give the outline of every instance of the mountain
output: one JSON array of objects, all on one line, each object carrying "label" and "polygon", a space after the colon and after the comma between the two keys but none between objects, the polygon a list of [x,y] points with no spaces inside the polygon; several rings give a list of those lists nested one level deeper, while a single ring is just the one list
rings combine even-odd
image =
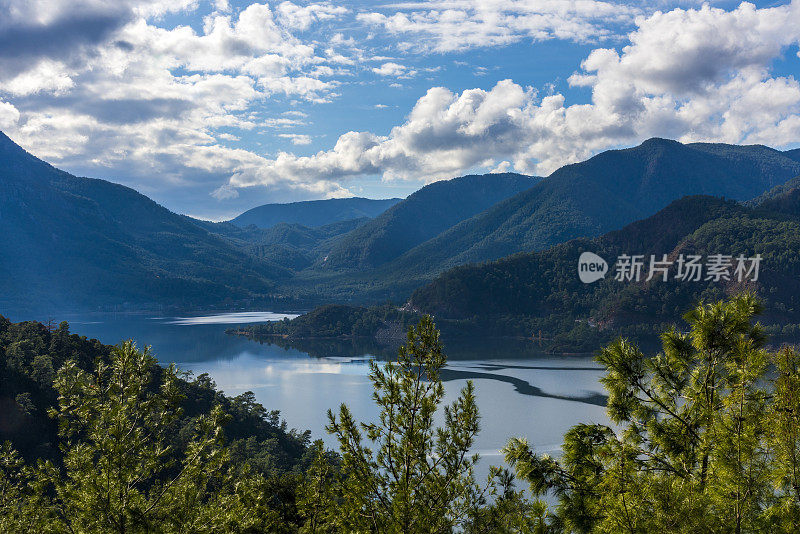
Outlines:
[{"label": "mountain", "polygon": [[755,207],[761,205],[769,200],[784,196],[784,194],[800,188],[800,176],[793,178],[782,184],[778,185],[766,192],[754,198],[743,203],[750,207]]},{"label": "mountain", "polygon": [[317,261],[327,255],[332,247],[337,243],[339,238],[368,222],[369,218],[363,218],[340,221],[317,227],[309,227],[294,223],[280,223],[269,228],[258,228],[252,225],[242,228],[228,222],[216,223],[205,221],[195,221],[213,233],[220,235],[246,253],[297,272],[310,267]]},{"label": "mountain", "polygon": [[397,198],[376,200],[356,197],[352,198],[307,201],[279,204],[267,204],[250,209],[230,221],[236,226],[245,227],[252,225],[261,228],[269,228],[281,223],[297,224],[309,227],[318,227],[341,221],[376,217],[402,200]]},{"label": "mountain", "polygon": [[[285,339],[291,345],[321,336],[332,338],[362,338],[384,343],[400,339],[406,326],[417,321],[422,314],[432,314],[446,339],[512,337],[538,340],[540,349],[560,352],[593,351],[620,335],[654,347],[659,333],[675,326],[682,328],[681,314],[700,300],[715,301],[742,291],[753,291],[762,299],[767,310],[761,319],[769,336],[777,342],[800,342],[800,195],[793,189],[755,209],[734,201],[710,196],[683,197],[652,216],[593,239],[578,238],[542,251],[517,254],[500,260],[453,268],[415,291],[407,303],[400,308],[387,305],[367,307],[347,306],[324,306],[293,320],[241,328],[232,333],[267,339]],[[679,256],[701,255],[705,269],[712,254],[732,255],[730,279],[706,279],[707,269],[697,281],[675,280]],[[584,284],[579,277],[579,257],[588,251],[607,261],[609,269],[604,278]],[[639,280],[622,281],[615,279],[617,259],[624,255],[643,255],[645,264]],[[752,258],[761,255],[757,280],[751,275],[739,280],[735,273],[736,257]],[[648,282],[649,259],[652,254],[660,261],[665,253],[671,263],[668,281],[657,276]]]},{"label": "mountain", "polygon": [[782,213],[796,217],[800,216],[800,187],[792,187],[779,194],[766,199],[759,203],[758,207],[763,210],[778,213]]},{"label": "mountain", "polygon": [[[504,335],[527,335],[541,333],[557,346],[595,348],[599,342],[621,334],[634,336],[659,332],[668,324],[680,324],[680,314],[700,299],[712,300],[743,290],[753,290],[765,301],[767,312],[764,321],[775,335],[791,335],[800,338],[800,204],[800,196],[791,191],[779,199],[780,211],[772,210],[772,203],[751,209],[735,202],[706,196],[688,197],[674,202],[657,214],[595,239],[579,238],[540,252],[520,254],[485,264],[463,266],[448,271],[414,293],[407,308],[436,315],[437,320],[466,321]],[[735,277],[729,281],[660,281],[621,282],[614,279],[614,263],[621,254],[655,255],[659,260],[664,253],[673,262],[681,255],[698,254],[706,258],[712,254],[762,256],[758,280],[739,282]],[[583,252],[592,252],[609,261],[609,273],[605,278],[591,284],[583,284],[578,277],[578,259]]]},{"label": "mountain", "polygon": [[[543,250],[576,237],[593,237],[649,216],[683,195],[705,193],[758,203],[773,216],[795,217],[798,182],[785,180],[800,175],[800,151],[781,152],[766,147],[682,143],[654,138],[635,148],[605,152],[584,162],[563,167],[544,179],[514,174],[473,175],[430,184],[403,200],[348,199],[277,205],[273,211],[305,222],[262,222],[270,227],[201,221],[173,213],[130,188],[101,180],[75,177],[40,161],[0,134],[0,229],[4,237],[0,250],[0,309],[55,310],[163,305],[195,307],[302,299],[305,304],[336,301],[358,303],[390,299],[405,301],[413,291],[455,265],[496,259],[517,252]],[[381,201],[394,206],[353,219],[365,205],[377,209]]]},{"label": "mountain", "polygon": [[454,225],[483,211],[495,204],[535,185],[539,178],[510,173],[471,175],[433,183],[424,187],[343,238],[332,249],[322,265],[325,269],[360,269],[377,267],[399,256],[415,246],[436,236]]},{"label": "mountain", "polygon": [[534,186],[461,223],[407,252],[387,267],[404,276],[433,276],[446,268],[468,263],[497,259],[518,252],[539,250],[581,236],[596,236],[651,215],[683,196],[700,194],[722,196],[742,201],[755,197],[800,174],[800,163],[785,153],[760,145],[743,146],[700,143],[685,145],[675,141],[653,138],[633,148],[604,152],[584,162],[562,167]]},{"label": "mountain", "polygon": [[796,161],[800,161],[800,148],[789,150],[783,152],[783,154],[787,157]]},{"label": "mountain", "polygon": [[0,231],[4,237],[0,249],[0,311],[83,309],[114,306],[139,306],[157,304],[185,306],[217,305],[270,292],[278,279],[288,276],[287,270],[251,256],[183,216],[175,214],[132,189],[102,180],[77,177],[59,170],[29,154],[0,132]]}]

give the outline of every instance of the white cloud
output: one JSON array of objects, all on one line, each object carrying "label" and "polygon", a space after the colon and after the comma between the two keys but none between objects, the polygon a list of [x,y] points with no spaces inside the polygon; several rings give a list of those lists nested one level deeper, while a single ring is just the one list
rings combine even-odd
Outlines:
[{"label": "white cloud", "polygon": [[[347,10],[323,3],[299,7],[284,1],[274,10],[267,4],[253,4],[232,13],[220,4],[202,20],[201,30],[183,25],[165,27],[157,16],[185,9],[199,9],[197,2],[118,2],[113,9],[92,0],[78,1],[72,14],[63,2],[39,0],[35,10],[24,2],[11,1],[17,27],[22,27],[26,16],[42,27],[29,30],[33,44],[42,28],[55,34],[71,20],[78,29],[99,17],[116,15],[106,32],[91,39],[63,38],[63,42],[76,43],[68,54],[56,54],[50,49],[20,48],[30,52],[24,65],[4,63],[2,47],[10,31],[0,20],[0,97],[11,102],[0,102],[0,127],[27,149],[55,164],[125,181],[150,194],[171,186],[199,189],[205,197],[216,188],[214,197],[226,201],[234,198],[228,185],[221,189],[217,186],[235,172],[265,164],[264,158],[252,151],[217,144],[217,140],[233,140],[237,137],[216,129],[251,131],[261,128],[286,128],[303,124],[301,113],[270,117],[253,109],[264,100],[284,97],[313,103],[334,99],[339,82],[331,77],[341,72],[341,63],[331,63],[313,40],[299,38],[294,32],[338,16]],[[338,186],[301,183],[288,179],[277,190],[295,190],[303,194],[341,194]],[[295,144],[306,143],[304,136],[293,137]],[[62,32],[75,31],[71,25]]]},{"label": "white cloud", "polygon": [[310,136],[305,134],[279,134],[278,136],[282,138],[288,139],[295,145],[306,145],[311,144],[312,140]]},{"label": "white cloud", "polygon": [[[496,160],[509,160],[517,171],[544,174],[564,164],[583,159],[600,150],[657,135],[688,141],[703,140],[739,143],[768,143],[780,146],[800,140],[800,84],[792,77],[772,77],[769,72],[771,61],[800,39],[800,0],[772,9],[758,9],[746,3],[731,12],[704,6],[699,9],[671,11],[637,19],[637,29],[630,34],[630,44],[619,53],[609,49],[595,49],[582,64],[583,71],[572,78],[572,83],[592,87],[592,103],[567,105],[565,97],[559,93],[542,96],[509,80],[499,81],[491,90],[473,89],[457,94],[439,86],[431,89],[414,105],[405,122],[383,136],[368,132],[349,132],[341,135],[333,148],[304,158],[283,152],[256,171],[235,175],[231,183],[238,186],[271,183],[282,178],[334,182],[354,176],[380,175],[385,179],[433,180],[456,175],[475,167],[491,168]],[[506,163],[497,168],[510,169]]]},{"label": "white cloud", "polygon": [[394,13],[369,12],[359,14],[358,19],[367,24],[380,27],[395,35],[407,36],[409,40],[403,43],[403,48],[426,49],[442,52],[505,45],[525,39],[536,41],[563,39],[584,42],[613,37],[615,33],[610,26],[632,23],[635,16],[641,13],[640,9],[618,3],[595,0],[432,0],[424,2],[404,2],[387,5],[384,9]]},{"label": "white cloud", "polygon": [[0,129],[9,129],[14,127],[19,119],[20,113],[13,105],[7,102],[0,101]]},{"label": "white cloud", "polygon": [[68,70],[63,63],[46,59],[42,59],[31,69],[20,73],[7,81],[0,81],[0,90],[15,96],[23,96],[43,92],[52,93],[57,95],[65,93],[74,86],[74,82],[71,78]]},{"label": "white cloud", "polygon": [[[606,148],[633,143],[653,135],[693,140],[787,144],[800,140],[800,87],[796,78],[771,73],[772,63],[800,39],[800,1],[770,9],[757,9],[748,3],[730,11],[707,7],[652,13],[653,2],[632,7],[596,0],[444,0],[388,5],[358,16],[378,37],[358,41],[331,21],[358,15],[332,3],[259,3],[231,9],[227,2],[122,0],[118,2],[37,0],[5,0],[10,16],[0,21],[0,127],[28,150],[56,164],[129,182],[150,195],[168,186],[206,200],[209,194],[231,203],[239,186],[266,185],[269,195],[343,196],[349,176],[380,176],[385,180],[430,181],[481,168],[542,174]],[[351,74],[383,75],[390,87],[410,89],[397,82],[431,70],[407,67],[414,61],[391,47],[365,49],[386,35],[383,29],[403,40],[398,47],[443,52],[528,40],[565,39],[581,42],[602,41],[568,80],[591,91],[591,102],[575,105],[548,83],[535,90],[506,79],[492,86],[458,92],[435,86],[417,101],[404,120],[388,132],[346,132],[328,149],[303,158],[287,152],[273,156],[267,140],[277,135],[301,147],[311,142],[309,135],[290,133],[315,122],[314,114],[302,106],[331,101],[351,86],[365,82]],[[200,24],[168,26],[164,13],[190,11]],[[622,28],[627,32],[627,42],[614,33]],[[239,140],[237,149],[218,142]]]},{"label": "white cloud", "polygon": [[239,197],[239,191],[233,187],[228,184],[224,184],[212,192],[210,195],[218,200],[225,200],[234,199]]},{"label": "white cloud", "polygon": [[375,73],[382,76],[401,78],[409,78],[416,75],[417,71],[413,69],[410,69],[404,65],[393,62],[386,62],[377,67],[370,69]]},{"label": "white cloud", "polygon": [[318,21],[330,20],[347,13],[347,9],[341,6],[335,6],[329,3],[317,4],[312,4],[305,6],[300,6],[284,0],[276,9],[279,15],[281,21],[287,28],[299,30],[306,30],[314,23]]}]

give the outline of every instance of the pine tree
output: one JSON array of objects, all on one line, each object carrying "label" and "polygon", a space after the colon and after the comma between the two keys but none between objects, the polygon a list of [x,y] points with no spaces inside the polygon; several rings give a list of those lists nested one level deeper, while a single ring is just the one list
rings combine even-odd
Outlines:
[{"label": "pine tree", "polygon": [[139,350],[129,341],[113,348],[108,361],[97,360],[92,373],[80,369],[74,361],[69,361],[58,371],[54,384],[59,394],[57,409],[51,409],[51,416],[58,420],[64,466],[41,461],[36,467],[27,467],[8,444],[0,452],[0,525],[3,532],[157,533],[280,532],[289,527],[269,505],[271,490],[267,480],[243,467],[234,474],[223,439],[222,426],[227,417],[219,406],[196,418],[187,443],[179,443],[181,437],[177,435],[181,396],[175,367],[159,368],[148,349]]},{"label": "pine tree", "polygon": [[482,496],[474,481],[473,469],[478,457],[469,453],[480,425],[472,382],[468,382],[454,403],[443,408],[444,426],[435,428],[434,419],[445,393],[439,373],[446,361],[439,335],[431,318],[426,316],[408,332],[407,342],[399,351],[398,360],[382,366],[374,361],[370,363],[370,378],[374,386],[373,398],[380,409],[379,422],[358,424],[345,404],[341,405],[338,416],[329,411],[328,431],[337,437],[342,461],[342,480],[334,489],[335,510],[332,514],[340,531],[402,534],[448,532],[464,521]]},{"label": "pine tree", "polygon": [[[787,348],[776,354],[765,351],[765,335],[753,318],[762,308],[752,295],[744,294],[723,302],[699,305],[685,316],[691,327],[687,334],[672,330],[662,335],[662,352],[650,357],[622,338],[602,350],[597,359],[607,370],[602,382],[609,394],[607,409],[614,428],[603,425],[579,425],[566,433],[561,460],[535,454],[523,439],[512,440],[504,451],[520,478],[528,481],[534,494],[554,493],[559,499],[551,525],[555,530],[567,532],[749,532],[794,531],[798,524],[798,461],[800,457],[800,377],[797,353]],[[777,377],[770,382],[769,363],[776,363]]]}]

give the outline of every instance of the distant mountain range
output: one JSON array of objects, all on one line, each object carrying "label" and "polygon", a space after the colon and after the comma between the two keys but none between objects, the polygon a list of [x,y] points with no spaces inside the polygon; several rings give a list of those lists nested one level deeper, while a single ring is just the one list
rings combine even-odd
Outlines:
[{"label": "distant mountain range", "polygon": [[[577,237],[593,237],[653,214],[673,201],[687,195],[708,194],[744,201],[762,194],[800,174],[799,151],[781,152],[761,145],[689,144],[654,138],[634,148],[604,152],[584,162],[563,167],[544,179],[537,179],[534,185],[452,225],[448,228],[411,248],[399,238],[406,231],[415,236],[419,211],[432,215],[438,213],[438,195],[412,196],[370,222],[371,233],[363,227],[346,236],[332,249],[328,267],[316,265],[287,282],[293,292],[326,296],[332,301],[353,301],[405,300],[412,291],[448,269],[463,264],[495,260],[515,253],[541,250]],[[387,244],[396,239],[404,244],[392,250]],[[421,209],[404,209],[412,202],[423,204]],[[460,181],[443,182],[441,187],[455,187]]]},{"label": "distant mountain range", "polygon": [[330,223],[323,226],[313,227],[304,226],[296,223],[279,223],[269,228],[258,228],[252,225],[245,228],[241,228],[229,222],[219,223],[212,223],[205,221],[194,221],[199,225],[228,240],[243,251],[263,260],[279,264],[295,273],[303,271],[328,254],[333,246],[337,244],[340,238],[371,220],[363,217]]},{"label": "distant mountain range", "polygon": [[338,222],[358,219],[375,217],[402,200],[398,198],[376,200],[356,197],[348,198],[306,201],[280,204],[267,204],[250,209],[230,221],[234,225],[241,227],[253,225],[259,228],[269,228],[281,223],[296,224],[309,227],[318,227]]},{"label": "distant mountain range", "polygon": [[634,148],[604,152],[584,162],[562,167],[534,186],[451,228],[399,258],[393,268],[404,273],[436,274],[446,267],[497,259],[517,252],[541,250],[576,237],[593,237],[651,215],[671,202],[684,196],[702,194],[720,196],[741,201],[751,199],[800,174],[797,150],[785,153],[760,145],[744,146],[717,144],[682,144],[675,141],[653,138]]},{"label": "distant mountain range", "polygon": [[[743,201],[791,218],[800,174],[800,150],[782,152],[758,145],[684,144],[662,139],[651,139],[635,148],[605,152],[584,162],[563,167],[544,179],[509,173],[468,176],[430,184],[403,200],[342,199],[261,206],[225,223],[213,223],[175,214],[129,188],[101,180],[75,177],[40,161],[0,134],[0,231],[6,237],[0,251],[0,309],[87,309],[160,305],[194,307],[238,305],[264,306],[282,303],[406,301],[413,292],[447,270],[471,262],[485,262],[522,252],[542,251],[576,237],[591,238],[651,215],[685,195],[707,194]],[[432,285],[413,294],[412,303],[458,316],[458,298],[443,309],[440,302],[423,297],[454,272],[449,272]],[[477,296],[482,286],[471,288]]]}]

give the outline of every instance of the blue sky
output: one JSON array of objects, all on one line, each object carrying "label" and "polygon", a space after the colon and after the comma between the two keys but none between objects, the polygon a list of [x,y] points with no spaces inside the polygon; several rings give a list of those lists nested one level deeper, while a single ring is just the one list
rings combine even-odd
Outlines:
[{"label": "blue sky", "polygon": [[800,140],[800,56],[800,2],[621,2],[605,0],[435,0],[416,2],[266,2],[211,0],[78,0],[0,0],[0,129],[32,153],[75,174],[104,178],[129,185],[176,211],[219,221],[261,203],[356,195],[377,198],[404,196],[429,182],[468,173],[510,170],[542,175],[606,149],[633,145],[653,135],[691,141],[767,144],[779,148],[794,148]]}]

